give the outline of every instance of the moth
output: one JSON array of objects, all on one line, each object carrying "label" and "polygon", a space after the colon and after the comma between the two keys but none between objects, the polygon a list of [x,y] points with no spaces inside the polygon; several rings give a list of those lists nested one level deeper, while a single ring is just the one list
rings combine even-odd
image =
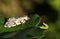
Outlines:
[{"label": "moth", "polygon": [[29,19],[31,19],[27,16],[23,16],[25,17],[13,17],[8,19],[4,26],[4,27],[9,28],[14,27],[18,25],[23,24]]}]

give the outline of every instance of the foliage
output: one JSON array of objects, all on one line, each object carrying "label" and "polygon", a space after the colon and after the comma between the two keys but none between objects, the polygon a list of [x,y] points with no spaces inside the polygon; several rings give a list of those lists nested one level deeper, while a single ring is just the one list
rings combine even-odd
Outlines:
[{"label": "foliage", "polygon": [[[38,26],[40,24],[40,16],[36,14],[35,15],[31,15],[30,18],[28,21],[26,21],[26,23],[19,25],[15,27],[12,27],[12,28],[6,28],[4,27],[4,22],[5,21],[3,16],[0,17],[0,21],[3,22],[2,24],[0,23],[0,33],[14,32],[14,33],[7,34],[2,36],[4,38],[10,38],[11,36],[13,36],[17,34],[17,32],[15,33],[14,31],[22,31],[22,30],[25,30],[25,31],[22,32],[26,32],[23,34],[24,37],[22,39],[28,39],[29,38],[29,39],[32,39],[32,38],[38,38],[38,39],[41,39],[43,37],[43,33],[46,33],[44,32],[45,30],[40,29]],[[27,35],[28,37],[25,36]],[[26,31],[25,29],[27,29]],[[30,28],[32,28],[30,29]],[[33,36],[31,37],[31,36]],[[20,33],[21,34],[21,33]],[[28,35],[29,35],[29,36]],[[31,35],[31,36],[30,36]],[[29,36],[30,36],[30,37]]]}]

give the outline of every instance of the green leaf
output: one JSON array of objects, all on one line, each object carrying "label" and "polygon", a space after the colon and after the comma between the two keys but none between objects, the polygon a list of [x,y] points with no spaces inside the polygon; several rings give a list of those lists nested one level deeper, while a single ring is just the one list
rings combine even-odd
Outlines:
[{"label": "green leaf", "polygon": [[0,14],[0,25],[3,25],[5,21],[5,20],[4,16]]},{"label": "green leaf", "polygon": [[[43,38],[45,34],[44,35],[45,31],[46,30],[42,30],[38,28],[34,27],[30,28],[29,28],[22,31],[18,33],[17,38],[15,39],[42,39]],[[19,37],[18,38],[18,36],[19,36]]]},{"label": "green leaf", "polygon": [[11,33],[10,33],[6,35],[3,36],[3,38],[9,38],[14,37],[17,33],[18,32],[13,32]]},{"label": "green leaf", "polygon": [[45,30],[41,30],[37,28],[33,28],[29,30],[25,33],[24,39],[30,39],[28,38],[33,39],[42,39],[42,37],[43,37],[45,32],[43,31]]},{"label": "green leaf", "polygon": [[32,15],[30,19],[30,21],[29,19],[26,23],[16,26],[17,27],[7,28],[3,27],[5,26],[0,25],[0,33],[6,32],[10,32],[14,31],[21,30],[31,27],[34,27],[32,26],[36,27],[34,26],[39,22],[40,18],[39,20],[40,17],[36,14],[34,15]]}]

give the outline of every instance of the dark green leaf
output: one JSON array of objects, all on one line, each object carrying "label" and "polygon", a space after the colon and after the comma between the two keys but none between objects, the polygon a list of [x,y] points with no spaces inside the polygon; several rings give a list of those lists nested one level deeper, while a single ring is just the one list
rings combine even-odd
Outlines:
[{"label": "dark green leaf", "polygon": [[[31,27],[35,26],[39,21],[38,17],[39,18],[40,17],[36,14],[32,16],[31,15],[30,21],[29,19],[26,23],[16,26],[17,27],[7,28],[3,27],[5,26],[0,25],[0,33],[6,32],[10,32],[14,31],[21,30]],[[37,21],[37,19],[38,19],[38,20]]]}]

